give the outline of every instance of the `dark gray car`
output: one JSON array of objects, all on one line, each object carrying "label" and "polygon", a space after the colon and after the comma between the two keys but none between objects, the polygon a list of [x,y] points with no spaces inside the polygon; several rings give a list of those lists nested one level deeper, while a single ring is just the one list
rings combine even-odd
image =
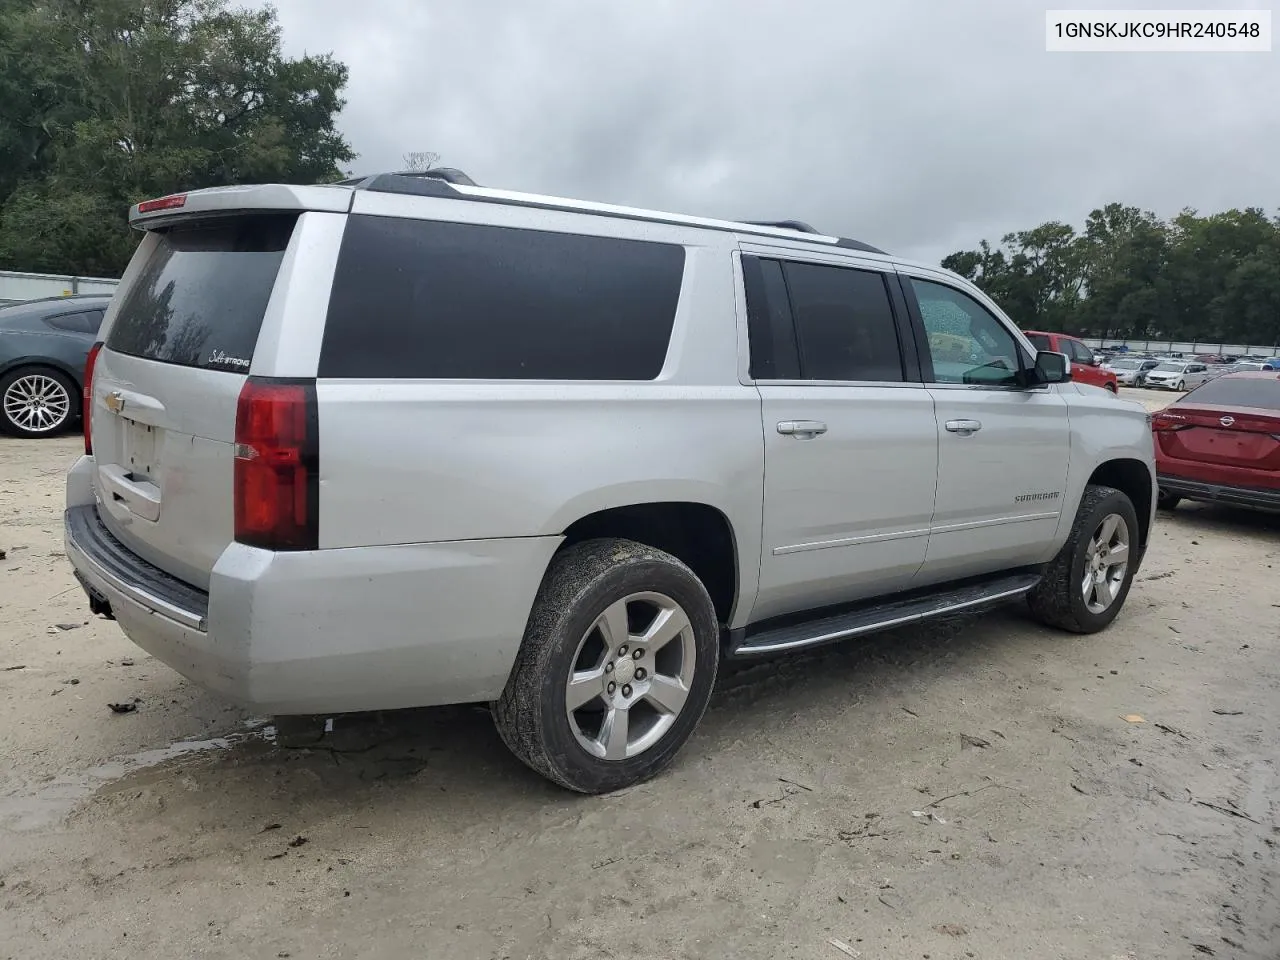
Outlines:
[{"label": "dark gray car", "polygon": [[23,438],[56,435],[79,418],[84,366],[111,297],[100,294],[42,299],[0,307],[0,431]]}]

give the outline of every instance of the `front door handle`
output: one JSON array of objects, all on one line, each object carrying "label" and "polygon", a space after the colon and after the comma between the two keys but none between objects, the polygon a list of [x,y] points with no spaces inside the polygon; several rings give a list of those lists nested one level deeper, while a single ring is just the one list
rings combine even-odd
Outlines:
[{"label": "front door handle", "polygon": [[824,421],[800,420],[798,421],[782,421],[777,423],[777,430],[779,434],[799,437],[803,439],[809,439],[825,433],[828,428]]},{"label": "front door handle", "polygon": [[949,432],[957,433],[962,436],[969,436],[981,429],[982,425],[980,421],[970,419],[946,420],[945,429]]}]

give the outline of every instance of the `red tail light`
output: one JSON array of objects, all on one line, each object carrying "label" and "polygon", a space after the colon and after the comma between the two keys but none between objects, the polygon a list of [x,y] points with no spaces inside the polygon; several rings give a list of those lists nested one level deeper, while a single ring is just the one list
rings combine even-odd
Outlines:
[{"label": "red tail light", "polygon": [[1153,414],[1151,425],[1154,432],[1174,432],[1188,428],[1193,425],[1187,422],[1184,417],[1178,414],[1174,414],[1163,411]]},{"label": "red tail light", "polygon": [[91,418],[93,403],[93,380],[97,357],[104,344],[100,341],[93,344],[87,356],[83,378],[82,401],[82,424],[84,439],[84,448],[86,456],[92,454]]},{"label": "red tail light", "polygon": [[251,379],[246,380],[238,399],[235,434],[234,487],[234,536],[238,542],[270,550],[313,550],[318,548],[318,419],[314,381]]}]

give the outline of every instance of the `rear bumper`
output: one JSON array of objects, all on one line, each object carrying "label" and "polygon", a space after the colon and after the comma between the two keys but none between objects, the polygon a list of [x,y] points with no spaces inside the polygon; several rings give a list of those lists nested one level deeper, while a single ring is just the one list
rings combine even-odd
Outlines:
[{"label": "rear bumper", "polygon": [[1160,474],[1157,479],[1161,491],[1192,500],[1214,502],[1242,506],[1280,509],[1280,489],[1261,489],[1198,481]]},{"label": "rear bumper", "polygon": [[98,520],[94,504],[70,507],[65,514],[66,552],[96,612],[110,612],[133,642],[201,687],[264,712],[279,714],[337,713],[492,700],[499,696],[511,670],[541,578],[561,538],[547,537],[277,553],[231,544],[216,563],[207,595],[175,579],[128,551]]}]

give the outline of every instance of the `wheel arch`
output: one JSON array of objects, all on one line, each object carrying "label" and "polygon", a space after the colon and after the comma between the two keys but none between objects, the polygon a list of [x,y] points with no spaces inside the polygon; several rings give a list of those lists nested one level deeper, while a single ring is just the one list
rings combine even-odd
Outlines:
[{"label": "wheel arch", "polygon": [[1150,534],[1154,504],[1154,477],[1148,465],[1140,460],[1129,458],[1117,458],[1105,462],[1096,467],[1088,479],[1088,485],[1102,485],[1112,487],[1126,494],[1133,503],[1139,521],[1139,542],[1145,550]]},{"label": "wheel arch", "polygon": [[731,621],[741,590],[740,566],[737,541],[732,523],[723,511],[707,503],[691,501],[657,501],[627,504],[596,510],[575,520],[564,529],[561,549],[590,539],[613,538],[633,540],[662,550],[673,555],[689,566],[704,584],[714,604],[718,620],[725,625]]}]

